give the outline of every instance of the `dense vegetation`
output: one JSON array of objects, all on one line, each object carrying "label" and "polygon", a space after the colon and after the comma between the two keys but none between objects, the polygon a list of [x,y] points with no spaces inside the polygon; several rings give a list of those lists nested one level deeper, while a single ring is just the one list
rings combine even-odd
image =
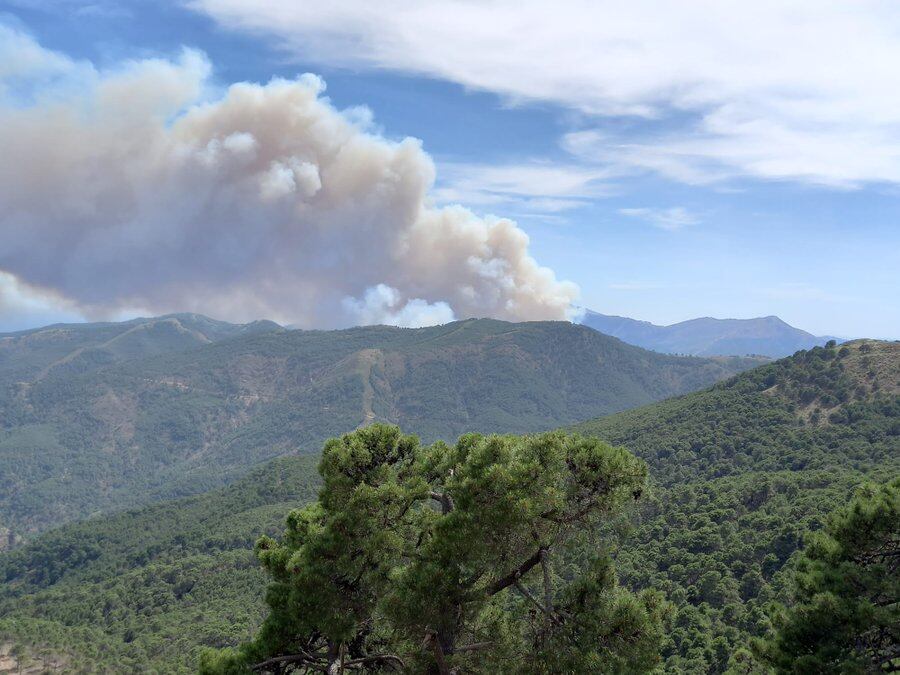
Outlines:
[{"label": "dense vegetation", "polygon": [[881,486],[865,486],[850,505],[832,514],[824,530],[811,538],[797,563],[792,593],[794,602],[790,608],[780,608],[775,614],[776,632],[772,639],[755,645],[765,661],[784,673],[856,673],[900,670],[900,477]]},{"label": "dense vegetation", "polygon": [[121,324],[98,324],[96,336],[86,327],[60,327],[0,338],[0,529],[12,529],[14,538],[90,514],[206,491],[233,480],[264,460],[298,451],[317,452],[324,440],[373,421],[394,422],[428,440],[452,440],[465,431],[529,433],[694,390],[756,363],[751,360],[686,359],[649,353],[584,328],[561,322],[514,324],[489,320],[474,320],[415,330],[380,326],[339,331],[284,331],[269,323],[236,327],[191,316],[139,323],[125,330]]},{"label": "dense vegetation", "polygon": [[608,556],[596,551],[579,565],[565,564],[575,550],[585,551],[584,538],[644,492],[647,467],[634,456],[594,439],[551,433],[529,437],[464,435],[452,448],[440,442],[427,448],[395,427],[377,424],[326,443],[320,467],[324,485],[317,502],[289,514],[284,539],[261,538],[256,548],[261,562],[273,579],[266,597],[271,610],[256,640],[237,650],[205,655],[203,673],[231,673],[261,670],[280,673],[286,665],[299,672],[343,672],[345,666],[447,675],[452,672],[537,673],[568,672],[646,673],[656,665],[665,603],[652,591],[634,595],[618,588]]},{"label": "dense vegetation", "polygon": [[579,425],[575,429],[626,446],[648,462],[655,495],[637,516],[638,524],[619,550],[617,562],[623,582],[634,588],[653,587],[663,591],[677,607],[675,625],[663,650],[669,672],[724,672],[741,646],[771,630],[766,607],[773,600],[789,601],[793,555],[804,542],[804,531],[821,529],[830,511],[848,502],[857,486],[868,479],[887,480],[900,473],[900,343],[856,342],[843,347],[816,348],[742,374],[704,391]]},{"label": "dense vegetation", "polygon": [[288,510],[315,497],[319,482],[313,457],[284,457],[262,466],[228,488],[67,526],[48,533],[32,543],[0,557],[0,620],[0,642],[16,643],[19,652],[39,663],[60,663],[82,672],[135,672],[155,664],[165,672],[191,672],[196,665],[201,647],[230,644],[248,638],[265,613],[260,603],[265,580],[252,555],[253,544],[262,533],[278,534]]},{"label": "dense vegetation", "polygon": [[259,321],[247,324],[235,324],[214,320],[198,314],[176,314],[152,318],[141,318],[123,322],[57,324],[41,328],[10,333],[0,333],[0,381],[30,383],[46,378],[51,372],[74,374],[83,373],[116,363],[161,354],[180,352],[221,340],[279,330],[281,326],[269,321]]},{"label": "dense vegetation", "polygon": [[[599,529],[597,546],[612,554],[621,584],[635,592],[650,588],[662,592],[675,607],[660,647],[665,672],[764,672],[760,656],[749,649],[754,637],[769,636],[782,611],[771,612],[773,602],[790,609],[799,600],[793,579],[808,532],[822,530],[834,509],[846,505],[865,481],[886,482],[900,474],[900,343],[855,342],[843,347],[820,348],[749,371],[710,389],[579,425],[579,431],[633,451],[649,465],[649,485],[640,507]],[[5,600],[0,605],[0,638],[37,653],[39,645],[59,659],[74,655],[82,670],[117,671],[115,665],[140,663],[164,672],[191,672],[202,648],[239,644],[249,639],[265,614],[263,574],[253,563],[249,546],[258,534],[281,532],[284,515],[299,502],[275,495],[257,510],[228,507],[231,489],[200,497],[212,516],[183,535],[186,542],[218,541],[221,532],[241,529],[233,545],[200,555],[183,553],[184,542],[175,542],[192,516],[179,517],[182,507],[165,504],[61,528],[0,559]],[[110,542],[110,557],[87,558],[71,572],[40,577],[47,564],[82,549],[86,531]],[[290,488],[265,468],[252,479],[235,484],[234,500]],[[299,484],[314,485],[313,461],[296,457],[279,460]],[[141,529],[173,534],[144,547]],[[195,584],[177,597],[168,579],[184,579]],[[182,576],[166,576],[161,566],[174,566]],[[125,593],[126,582],[140,589]]]}]

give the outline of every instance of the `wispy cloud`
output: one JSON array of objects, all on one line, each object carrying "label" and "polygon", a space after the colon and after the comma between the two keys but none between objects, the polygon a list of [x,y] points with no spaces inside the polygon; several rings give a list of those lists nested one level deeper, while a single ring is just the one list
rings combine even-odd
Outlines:
[{"label": "wispy cloud", "polygon": [[622,283],[613,283],[608,285],[608,289],[616,291],[644,291],[657,290],[662,287],[656,284],[637,282],[624,282]]},{"label": "wispy cloud", "polygon": [[580,208],[597,198],[608,196],[613,188],[611,182],[617,175],[615,171],[602,167],[532,161],[512,164],[484,164],[440,163],[440,178],[432,196],[441,204],[463,204],[485,208],[501,208],[526,213],[554,214]]},{"label": "wispy cloud", "polygon": [[676,231],[688,226],[700,223],[700,218],[681,206],[666,208],[625,208],[619,209],[619,213],[626,216],[642,220],[658,228],[669,231]]},{"label": "wispy cloud", "polygon": [[[414,3],[355,0],[291,3],[274,0],[188,0],[188,5],[230,28],[271,35],[299,60],[424,75],[499,94],[514,103],[543,100],[580,112],[588,134],[568,139],[591,162],[632,166],[689,182],[709,182],[733,175],[809,182],[848,187],[871,181],[900,183],[900,70],[900,17],[892,4],[879,0],[839,1],[774,0],[672,3],[644,0],[624,4],[610,0],[560,0],[552,5],[538,0],[424,0]],[[607,116],[640,118],[643,122],[621,138],[611,139],[595,133]]]}]

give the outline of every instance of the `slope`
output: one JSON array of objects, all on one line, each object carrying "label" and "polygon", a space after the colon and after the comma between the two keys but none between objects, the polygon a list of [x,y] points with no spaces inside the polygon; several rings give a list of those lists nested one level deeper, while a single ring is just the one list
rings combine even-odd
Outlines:
[{"label": "slope", "polygon": [[196,314],[178,314],[152,318],[140,318],[124,322],[69,324],[57,324],[41,328],[11,333],[0,333],[0,382],[17,382],[28,383],[42,379],[51,373],[83,373],[118,362],[165,353],[177,352],[225,339],[242,335],[278,330],[279,326],[273,322],[261,321],[245,324],[231,324]]},{"label": "slope", "polygon": [[147,672],[157,665],[161,672],[192,672],[198,649],[246,639],[248,629],[261,620],[264,576],[256,566],[251,547],[260,534],[280,532],[285,513],[292,507],[314,498],[318,483],[315,458],[294,456],[276,459],[225,489],[66,526],[0,558],[0,620],[0,643],[11,646],[9,673],[33,664],[40,672],[54,664],[68,672]]},{"label": "slope", "polygon": [[763,317],[743,320],[733,319],[698,318],[666,326],[661,326],[624,317],[603,315],[588,310],[582,320],[582,324],[631,344],[663,353],[691,354],[700,356],[758,354],[774,358],[787,356],[797,351],[823,345],[829,338],[816,336],[791,326],[775,316]]},{"label": "slope", "polygon": [[322,440],[375,420],[395,422],[427,439],[452,438],[467,430],[526,432],[560,425],[697,389],[758,362],[751,359],[680,358],[647,352],[582,327],[560,322],[513,324],[490,320],[472,320],[416,330],[379,326],[338,331],[272,331],[240,336],[75,373],[71,368],[53,367],[30,382],[12,382],[0,391],[0,525],[19,537],[90,514],[208,490],[240,476],[257,463],[298,450],[314,452]]},{"label": "slope", "polygon": [[792,556],[803,543],[803,532],[821,527],[828,512],[845,503],[865,480],[884,481],[900,473],[900,344],[857,340],[839,348],[817,348],[740,375],[703,391],[575,426],[578,431],[624,445],[648,461],[656,486],[654,497],[639,515],[636,528],[618,552],[618,565],[624,581],[635,587],[655,587],[664,591],[679,607],[665,655],[667,672],[724,672],[740,646],[769,630],[764,605],[773,598],[787,599]]},{"label": "slope", "polygon": [[[622,579],[634,587],[662,589],[678,607],[664,655],[667,672],[722,672],[749,637],[767,630],[764,603],[785,591],[792,553],[802,544],[802,531],[820,526],[827,512],[844,501],[864,479],[883,479],[900,471],[900,344],[865,341],[828,349],[818,348],[742,374],[709,389],[575,426],[584,433],[597,434],[634,449],[651,464],[654,492],[629,533],[607,532]],[[0,557],[0,579],[6,586],[0,608],[0,638],[34,655],[84,664],[83,672],[116,671],[117,660],[167,672],[189,672],[201,646],[232,644],[249,635],[262,610],[262,578],[239,548],[282,518],[290,500],[282,496],[292,480],[299,481],[298,500],[314,482],[310,458],[292,457],[276,460],[274,473],[267,467],[228,490],[63,527]],[[247,492],[263,497],[275,492],[270,521],[251,509],[234,508]],[[198,561],[196,554],[211,542],[225,542]],[[197,517],[185,505],[203,504],[205,516]],[[204,618],[193,625],[185,617]]]}]

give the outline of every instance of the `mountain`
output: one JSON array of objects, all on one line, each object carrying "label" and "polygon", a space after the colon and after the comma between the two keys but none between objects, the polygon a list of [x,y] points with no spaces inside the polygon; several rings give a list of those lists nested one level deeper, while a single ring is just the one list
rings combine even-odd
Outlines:
[{"label": "mountain", "polygon": [[[900,343],[859,339],[831,349],[820,347],[747,371],[707,389],[621,413],[584,422],[572,427],[577,432],[598,436],[636,452],[649,463],[655,479],[665,486],[740,473],[749,465],[766,470],[819,468],[835,465],[855,467],[854,446],[841,435],[857,428],[871,415],[893,417],[900,392]],[[887,439],[873,436],[872,441],[890,440],[886,450],[900,450],[900,420],[890,426]],[[812,447],[804,448],[794,440],[799,435],[816,438]],[[869,445],[859,460],[868,467],[873,459]],[[792,447],[783,457],[775,453],[776,448]]]},{"label": "mountain", "polygon": [[0,526],[9,542],[61,523],[113,509],[206,491],[237,478],[261,462],[286,453],[317,451],[323,440],[375,420],[395,422],[426,440],[453,439],[465,431],[534,431],[632,407],[700,388],[760,362],[753,359],[682,358],[647,352],[581,326],[560,322],[509,323],[490,320],[471,320],[418,330],[379,326],[336,331],[283,330],[272,324],[234,326],[191,315],[117,324],[52,328],[4,337],[7,355],[0,370]]},{"label": "mountain", "polygon": [[797,351],[823,345],[831,338],[815,336],[805,331],[793,327],[774,316],[746,319],[718,319],[706,317],[686,321],[666,326],[661,326],[624,317],[604,315],[588,310],[580,322],[605,334],[614,336],[630,344],[663,353],[688,354],[700,356],[756,354],[776,358],[787,356]]},{"label": "mountain", "polygon": [[[676,605],[671,632],[663,653],[665,672],[721,672],[748,638],[768,629],[764,604],[785,594],[793,554],[802,543],[802,531],[820,527],[831,508],[846,501],[864,479],[881,480],[900,472],[900,343],[857,341],[839,348],[817,348],[746,372],[698,392],[575,425],[574,429],[625,445],[650,464],[654,493],[634,518],[634,529],[616,527],[601,538],[614,552],[622,580],[636,588],[657,587]],[[264,578],[253,562],[249,543],[260,533],[277,531],[289,507],[312,498],[317,482],[310,456],[278,458],[225,489],[61,527],[0,556],[0,640],[25,663],[62,663],[73,672],[129,670],[132,664],[162,672],[193,672],[200,648],[237,643],[249,636],[263,614]]]},{"label": "mountain", "polygon": [[122,361],[185,350],[229,338],[279,330],[279,325],[269,321],[259,321],[247,324],[233,324],[215,320],[196,314],[176,314],[153,318],[139,318],[124,322],[57,324],[41,328],[10,333],[0,333],[0,382],[33,382],[43,379],[52,373],[56,375],[85,373]]},{"label": "mountain", "polygon": [[738,375],[707,390],[576,425],[573,429],[626,447],[648,461],[656,493],[637,518],[637,527],[622,545],[616,562],[624,583],[663,590],[676,604],[675,629],[664,649],[666,672],[724,672],[737,648],[769,630],[765,605],[774,598],[786,603],[791,587],[792,555],[804,543],[804,532],[821,528],[830,512],[848,502],[858,487],[868,480],[883,482],[900,475],[900,342],[853,341],[835,349],[818,347]]}]

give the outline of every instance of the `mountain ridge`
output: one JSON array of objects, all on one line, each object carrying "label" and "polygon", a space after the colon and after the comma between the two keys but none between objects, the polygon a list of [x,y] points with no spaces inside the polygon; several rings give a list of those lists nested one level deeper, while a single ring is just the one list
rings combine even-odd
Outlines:
[{"label": "mountain ridge", "polygon": [[215,320],[199,314],[183,313],[137,318],[122,322],[62,323],[13,332],[0,333],[0,379],[16,378],[26,382],[36,376],[42,379],[54,368],[65,367],[71,372],[83,372],[136,358],[143,358],[154,354],[175,352],[243,335],[281,330],[279,324],[264,320],[241,324],[236,324]]},{"label": "mountain ridge", "polygon": [[452,439],[466,431],[535,431],[642,404],[700,388],[760,362],[755,359],[676,357],[649,352],[583,327],[564,322],[511,323],[476,318],[422,329],[376,326],[330,331],[287,330],[265,326],[255,332],[231,327],[208,343],[182,328],[189,320],[166,318],[145,329],[160,339],[137,342],[139,358],[127,358],[135,351],[109,348],[108,326],[101,326],[104,339],[80,340],[73,358],[69,338],[50,335],[30,359],[0,363],[0,526],[21,535],[90,514],[205,491],[235,479],[260,462],[299,450],[312,453],[324,439],[376,420],[398,423],[427,440]]},{"label": "mountain ridge", "polygon": [[722,355],[755,354],[776,358],[787,356],[797,351],[823,345],[833,338],[826,336],[817,336],[789,325],[777,316],[772,315],[747,319],[719,319],[711,317],[700,317],[664,326],[620,316],[602,314],[586,309],[580,323],[634,345],[664,353],[675,353],[702,356]]}]

